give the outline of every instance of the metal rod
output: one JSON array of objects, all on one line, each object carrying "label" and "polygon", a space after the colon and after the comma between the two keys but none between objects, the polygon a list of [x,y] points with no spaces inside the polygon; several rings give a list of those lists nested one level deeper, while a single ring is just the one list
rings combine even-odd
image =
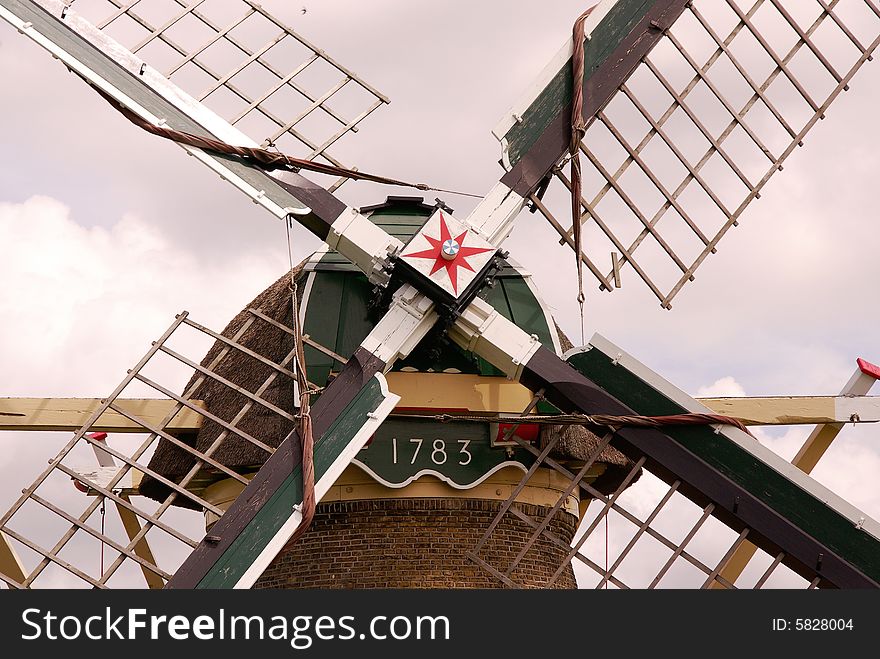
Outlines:
[{"label": "metal rod", "polygon": [[624,480],[623,480],[614,493],[605,503],[603,509],[583,533],[581,537],[572,547],[563,563],[552,576],[548,585],[552,586],[561,575],[564,569],[564,565],[568,564],[574,555],[579,552],[581,548],[598,524],[600,519],[607,514],[619,497],[632,481],[639,472],[646,461],[646,457],[642,456],[638,461],[636,461]]},{"label": "metal rod", "polygon": [[[682,481],[675,480],[661,500],[655,507],[646,519],[638,527],[636,532],[608,570],[609,574],[613,574],[648,528],[675,492],[677,492]],[[604,577],[596,587],[597,589],[601,589],[608,580]]]},{"label": "metal rod", "polygon": [[[590,216],[602,230],[608,238],[621,253],[624,258],[628,261],[658,298],[662,299],[662,294],[641,267],[634,259],[631,254],[623,245],[620,241],[584,198],[581,194],[580,197],[580,204],[585,210],[584,215]],[[561,181],[570,192],[572,188],[570,180],[559,170],[555,170],[555,175]],[[583,224],[583,217],[579,220]]]},{"label": "metal rod", "polygon": [[[575,247],[575,242],[571,236],[556,219],[540,198],[532,191],[529,198],[560,236],[562,240],[570,246],[574,251]],[[581,251],[580,256],[581,260],[587,267],[601,282],[600,288],[610,292],[612,288],[610,283],[588,257]]]},{"label": "metal rod", "polygon": [[654,589],[659,583],[685,548],[710,516],[715,507],[711,502],[703,509],[703,513],[698,521],[683,540],[677,547],[666,563],[648,587],[650,589]]},{"label": "metal rod", "polygon": [[[70,563],[61,558],[55,553],[45,549],[18,533],[6,526],[1,526],[0,530],[37,553],[43,556],[43,560],[57,564],[64,569],[95,587],[102,589],[106,587],[84,572],[80,570]],[[22,584],[22,588],[29,588],[39,574],[32,573],[25,580]]]},{"label": "metal rod", "polygon": [[614,431],[610,431],[605,435],[591,454],[589,458],[580,469],[574,479],[571,479],[567,487],[554,505],[541,522],[533,531],[527,542],[521,549],[506,570],[505,574],[509,576],[528,552],[550,523],[557,513],[565,504],[568,498],[579,485],[580,481],[586,474],[607,446],[614,435]]},{"label": "metal rod", "polygon": [[62,460],[108,408],[111,401],[116,399],[130,383],[139,369],[143,367],[158,350],[160,345],[176,330],[185,319],[188,313],[184,311],[176,317],[174,321],[158,340],[128,374],[107,399],[101,403],[86,423],[62,449],[55,458],[49,461],[49,467],[43,471],[29,487],[23,490],[22,494],[13,505],[0,519],[0,526],[5,525],[9,520],[34,491],[40,486]]},{"label": "metal rod", "polygon": [[162,570],[156,565],[121,546],[108,536],[92,528],[84,522],[79,520],[35,493],[30,498],[67,521],[76,527],[84,531],[93,537],[136,562],[144,568],[168,581],[172,575]]}]

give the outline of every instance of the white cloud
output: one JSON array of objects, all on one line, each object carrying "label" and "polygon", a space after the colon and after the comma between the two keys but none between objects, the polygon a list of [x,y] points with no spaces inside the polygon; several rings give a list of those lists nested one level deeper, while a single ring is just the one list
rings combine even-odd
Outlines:
[{"label": "white cloud", "polygon": [[114,226],[86,228],[72,218],[68,207],[52,197],[38,196],[19,204],[0,202],[0,244],[4,245],[4,258],[0,263],[0,316],[6,320],[0,327],[0,395],[97,395],[108,391],[172,320],[174,315],[185,308],[206,325],[222,328],[239,309],[286,268],[286,256],[281,249],[240,252],[222,263],[207,267],[184,245],[172,244],[160,230],[127,213]]},{"label": "white cloud", "polygon": [[696,397],[742,397],[746,396],[745,390],[733,377],[728,376],[720,378],[710,385],[700,388],[697,392]]}]

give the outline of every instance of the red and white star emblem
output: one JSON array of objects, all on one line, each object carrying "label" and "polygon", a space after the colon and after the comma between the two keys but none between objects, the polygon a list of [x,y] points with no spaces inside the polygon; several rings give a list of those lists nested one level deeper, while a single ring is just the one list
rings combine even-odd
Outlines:
[{"label": "red and white star emblem", "polygon": [[465,230],[456,237],[452,237],[442,211],[438,211],[439,217],[439,238],[434,238],[423,233],[420,235],[430,244],[432,248],[401,255],[405,258],[434,259],[433,267],[428,274],[433,275],[444,267],[448,276],[454,293],[458,295],[458,276],[457,269],[462,268],[475,273],[474,269],[466,258],[476,255],[496,251],[491,247],[483,247],[465,246],[464,242],[469,230]]}]

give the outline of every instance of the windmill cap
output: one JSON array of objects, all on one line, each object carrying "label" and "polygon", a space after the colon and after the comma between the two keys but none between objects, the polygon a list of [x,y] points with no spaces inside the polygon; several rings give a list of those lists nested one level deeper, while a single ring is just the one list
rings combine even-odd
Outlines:
[{"label": "windmill cap", "polygon": [[880,366],[873,364],[862,358],[857,358],[857,364],[859,368],[863,373],[872,377],[876,379],[880,379]]}]

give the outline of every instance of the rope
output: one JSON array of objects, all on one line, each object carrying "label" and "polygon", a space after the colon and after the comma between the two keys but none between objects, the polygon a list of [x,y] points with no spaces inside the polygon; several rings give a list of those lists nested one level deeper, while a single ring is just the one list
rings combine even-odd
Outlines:
[{"label": "rope", "polygon": [[219,140],[172,129],[165,126],[158,126],[144,119],[120,103],[100,89],[93,87],[99,94],[132,123],[151,134],[188,146],[216,154],[232,156],[265,170],[289,169],[294,171],[305,170],[328,175],[373,182],[381,184],[415,188],[422,191],[432,191],[482,199],[481,195],[433,187],[423,183],[412,183],[396,179],[294,157],[282,153],[261,148],[234,146]]},{"label": "rope", "polygon": [[615,429],[623,427],[662,428],[672,426],[717,425],[731,425],[750,435],[748,428],[738,419],[722,415],[697,413],[689,413],[655,416],[628,415],[584,414],[537,415],[513,417],[507,416],[454,415],[446,413],[432,415],[397,413],[389,416],[404,418],[414,418],[438,421],[443,423],[465,421],[511,423],[521,424],[525,423],[555,425],[597,425]]},{"label": "rope", "polygon": [[585,298],[583,284],[582,241],[582,227],[580,219],[581,183],[582,176],[579,152],[580,142],[585,137],[586,126],[583,114],[583,84],[585,64],[584,31],[584,22],[595,7],[591,7],[579,16],[573,26],[572,84],[573,91],[572,98],[571,137],[569,148],[571,168],[571,197],[572,225],[577,272],[578,292],[577,300],[579,305],[581,324],[581,344],[585,344],[584,313]]},{"label": "rope", "polygon": [[301,441],[303,501],[300,511],[302,516],[301,522],[283,548],[291,548],[309,529],[314,517],[316,506],[314,463],[314,441],[310,408],[310,397],[313,392],[310,388],[307,378],[304,354],[304,345],[300,318],[298,298],[298,287],[294,273],[291,243],[291,231],[292,217],[286,223],[289,264],[292,320],[295,346],[295,366],[296,382],[299,394],[298,433]]}]

